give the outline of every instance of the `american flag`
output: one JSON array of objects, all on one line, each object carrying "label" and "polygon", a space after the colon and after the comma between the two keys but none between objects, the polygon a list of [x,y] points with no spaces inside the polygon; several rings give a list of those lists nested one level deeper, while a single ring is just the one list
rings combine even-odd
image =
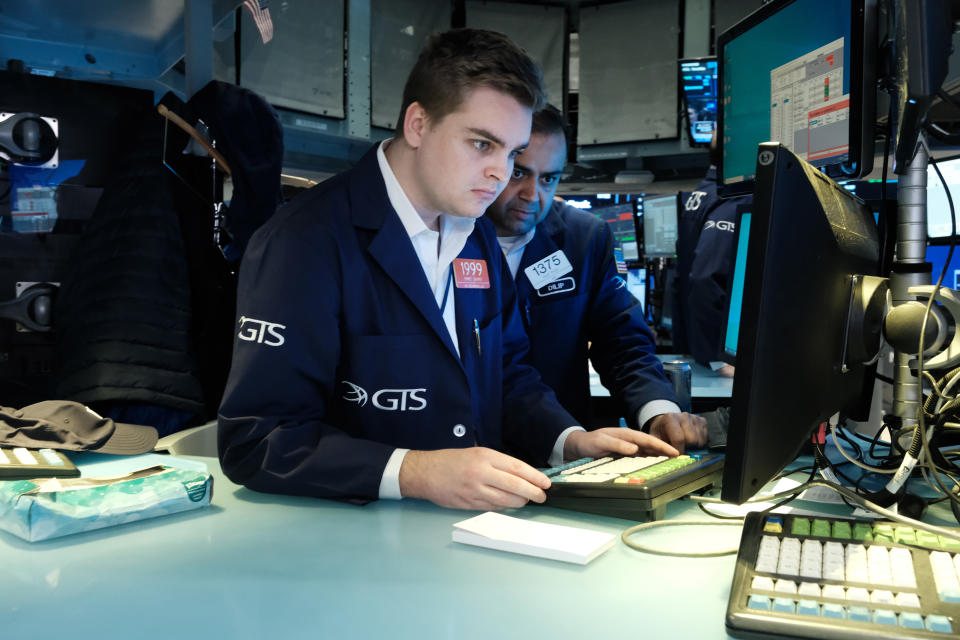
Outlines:
[{"label": "american flag", "polygon": [[250,13],[258,29],[264,44],[268,43],[273,38],[273,25],[269,10],[267,7],[267,0],[244,0],[243,5]]}]

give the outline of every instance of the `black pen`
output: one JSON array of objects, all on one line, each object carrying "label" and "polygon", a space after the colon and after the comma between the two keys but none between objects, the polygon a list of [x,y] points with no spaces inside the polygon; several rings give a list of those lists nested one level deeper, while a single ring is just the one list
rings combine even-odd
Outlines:
[{"label": "black pen", "polygon": [[478,321],[475,317],[473,321],[474,327],[474,333],[476,338],[478,353],[478,355],[482,356],[482,350],[480,338],[480,333]]}]

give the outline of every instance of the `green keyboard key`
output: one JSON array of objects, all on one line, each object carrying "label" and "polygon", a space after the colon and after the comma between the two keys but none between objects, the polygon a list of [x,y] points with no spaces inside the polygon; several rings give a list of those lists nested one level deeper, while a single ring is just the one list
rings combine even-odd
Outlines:
[{"label": "green keyboard key", "polygon": [[791,528],[791,535],[810,535],[811,526],[810,524],[810,520],[805,518],[798,518],[796,517],[792,519]]},{"label": "green keyboard key", "polygon": [[833,537],[839,539],[850,539],[852,536],[852,530],[849,522],[845,521],[835,521],[833,524]]},{"label": "green keyboard key", "polygon": [[873,531],[874,541],[881,542],[888,542],[892,543],[895,539],[893,526],[888,524],[874,524]]},{"label": "green keyboard key", "polygon": [[811,535],[819,537],[830,537],[831,529],[830,524],[828,521],[820,519],[814,519],[811,528]]},{"label": "green keyboard key", "polygon": [[873,542],[873,530],[871,524],[859,522],[853,525],[853,538],[858,541],[869,542]]},{"label": "green keyboard key", "polygon": [[939,536],[940,546],[943,550],[957,552],[955,551],[960,551],[960,541],[950,538]]},{"label": "green keyboard key", "polygon": [[901,526],[895,527],[895,541],[900,544],[915,545],[918,543],[917,535],[917,531],[911,527]]},{"label": "green keyboard key", "polygon": [[935,534],[922,530],[916,532],[917,541],[919,545],[927,548],[938,549],[940,546],[940,538]]}]

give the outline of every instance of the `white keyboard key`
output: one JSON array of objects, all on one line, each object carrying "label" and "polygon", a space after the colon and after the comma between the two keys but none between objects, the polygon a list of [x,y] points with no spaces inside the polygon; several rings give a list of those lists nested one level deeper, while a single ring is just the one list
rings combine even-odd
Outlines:
[{"label": "white keyboard key", "polygon": [[9,460],[5,454],[3,449],[0,449],[0,464],[1,464],[5,465],[10,464]]},{"label": "white keyboard key", "polygon": [[780,543],[778,538],[774,536],[766,535],[762,537],[758,550],[755,572],[774,573],[776,572],[779,556]]},{"label": "white keyboard key", "polygon": [[[590,473],[610,473],[621,474],[630,473],[653,465],[663,461],[667,460],[667,456],[650,456],[646,457],[626,457],[610,461],[604,464],[595,466],[587,471]],[[578,471],[584,471],[581,466]]]},{"label": "white keyboard key", "polygon": [[605,457],[603,458],[597,459],[587,463],[561,471],[559,475],[579,474],[593,467],[612,461],[612,457]]},{"label": "white keyboard key", "polygon": [[846,600],[853,602],[870,602],[870,596],[867,589],[859,587],[849,587],[846,591]]},{"label": "white keyboard key", "polygon": [[889,553],[892,579],[894,586],[916,588],[917,585],[913,567],[913,562],[910,550],[905,548],[891,548]]},{"label": "white keyboard key", "polygon": [[844,568],[846,580],[852,582],[868,583],[869,579],[867,561],[867,556],[865,547],[858,545],[848,545],[846,549],[845,566]]},{"label": "white keyboard key", "polygon": [[843,586],[839,585],[828,584],[823,586],[822,591],[822,598],[831,598],[841,600],[846,600],[846,591]]},{"label": "white keyboard key", "polygon": [[618,478],[621,475],[617,473],[610,474],[590,473],[584,473],[582,474],[573,474],[567,475],[563,480],[567,482],[601,483]]},{"label": "white keyboard key", "polygon": [[801,577],[818,579],[821,577],[822,559],[822,546],[819,541],[812,539],[805,539],[802,544],[801,550],[800,573]]},{"label": "white keyboard key", "polygon": [[795,538],[785,538],[781,541],[779,559],[776,571],[778,574],[789,576],[798,576],[801,551],[801,543],[799,539]]},{"label": "white keyboard key", "polygon": [[22,464],[29,465],[34,465],[39,463],[39,462],[28,449],[20,447],[12,449],[13,453]]},{"label": "white keyboard key", "polygon": [[870,583],[874,585],[887,586],[892,585],[892,578],[890,570],[890,565],[888,549],[885,547],[877,545],[873,545],[868,548],[867,554],[868,558],[868,571]]},{"label": "white keyboard key", "polygon": [[941,551],[934,551],[929,553],[929,559],[931,568],[938,593],[952,592],[960,588],[954,566],[953,559],[949,553]]},{"label": "white keyboard key", "polygon": [[774,582],[772,578],[763,576],[754,576],[751,586],[753,591],[774,591]]},{"label": "white keyboard key", "polygon": [[787,579],[778,579],[775,583],[774,590],[781,593],[797,594],[797,586],[795,582],[791,580]]},{"label": "white keyboard key", "polygon": [[893,593],[887,590],[876,589],[870,595],[870,601],[875,604],[890,605],[894,604],[895,600]]},{"label": "white keyboard key", "polygon": [[897,606],[908,608],[913,608],[920,609],[920,604],[918,595],[916,593],[906,592],[902,592],[897,594],[896,595],[895,602]]},{"label": "white keyboard key", "polygon": [[798,588],[798,594],[802,596],[807,596],[817,598],[821,597],[821,588],[817,583],[809,582],[801,582]]}]

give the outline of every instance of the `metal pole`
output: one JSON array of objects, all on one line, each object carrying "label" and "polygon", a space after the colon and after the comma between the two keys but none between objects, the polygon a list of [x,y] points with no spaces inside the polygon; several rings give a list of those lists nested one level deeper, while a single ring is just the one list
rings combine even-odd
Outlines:
[{"label": "metal pole", "polygon": [[[898,201],[896,258],[890,278],[893,305],[897,306],[913,299],[907,292],[909,287],[917,285],[926,285],[930,283],[930,272],[919,267],[926,262],[926,242],[927,238],[926,207],[927,166],[929,160],[926,149],[921,140],[917,152],[907,170],[898,180]],[[915,355],[894,351],[894,380],[893,413],[909,423],[916,420],[921,401],[921,389],[918,378],[910,371],[909,362]]]}]

